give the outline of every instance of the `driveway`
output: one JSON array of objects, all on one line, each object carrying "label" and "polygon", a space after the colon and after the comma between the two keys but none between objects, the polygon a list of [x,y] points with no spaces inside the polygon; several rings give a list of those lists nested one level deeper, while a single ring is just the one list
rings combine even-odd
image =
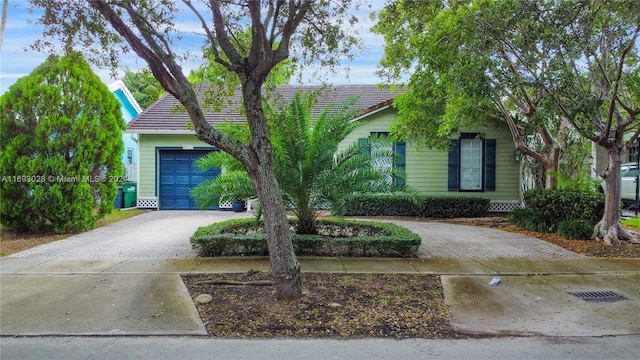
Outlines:
[{"label": "driveway", "polygon": [[193,250],[189,241],[190,236],[200,227],[224,220],[250,216],[246,213],[239,213],[219,211],[153,211],[106,226],[97,229],[72,236],[66,239],[43,245],[11,255],[11,257],[40,257],[68,259],[93,259],[146,258],[155,259],[178,258],[190,258],[196,256],[196,251]]},{"label": "driveway", "polygon": [[[196,257],[196,251],[192,249],[189,238],[199,227],[234,218],[250,217],[251,213],[237,213],[225,211],[168,211],[153,211],[107,226],[73,236],[66,239],[39,246],[13,255],[10,257],[38,257],[68,259],[167,259]],[[566,250],[556,245],[535,238],[494,229],[434,222],[390,220],[394,223],[403,226],[420,235],[423,241],[418,253],[419,258],[486,259],[499,259],[503,258],[522,259],[545,259],[583,257],[582,255]]]}]

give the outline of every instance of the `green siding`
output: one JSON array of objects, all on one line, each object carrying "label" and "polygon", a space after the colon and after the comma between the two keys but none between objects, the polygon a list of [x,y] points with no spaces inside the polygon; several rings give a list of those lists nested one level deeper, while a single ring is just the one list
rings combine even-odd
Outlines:
[{"label": "green siding", "polygon": [[157,197],[157,183],[156,178],[158,165],[157,148],[167,148],[180,149],[186,146],[192,146],[195,148],[212,148],[214,147],[200,141],[193,135],[183,134],[171,135],[165,134],[161,135],[149,134],[141,134],[139,137],[139,149],[140,153],[138,186],[139,190],[139,197]]},{"label": "green siding", "polygon": [[[520,201],[520,172],[519,165],[514,160],[514,146],[508,130],[504,128],[492,128],[487,127],[479,129],[461,130],[465,132],[482,132],[487,139],[496,139],[496,190],[484,192],[454,192],[448,191],[448,151],[430,150],[412,143],[407,143],[405,156],[406,168],[406,184],[427,195],[485,197],[495,201]],[[157,196],[156,186],[157,148],[181,148],[186,145],[196,148],[206,148],[211,146],[201,142],[193,135],[157,135],[145,134],[140,137],[139,192],[139,197],[153,197]],[[369,116],[342,142],[340,148],[343,149],[360,138],[367,138],[371,132],[389,132],[389,125],[395,119],[396,113],[394,109],[386,109]],[[457,134],[451,138],[458,138]]]},{"label": "green siding", "polygon": [[[480,132],[484,134],[486,139],[496,139],[496,191],[476,192],[454,192],[448,191],[448,151],[433,150],[418,146],[414,143],[408,142],[406,146],[406,184],[427,195],[485,197],[495,201],[519,201],[520,195],[520,171],[519,166],[514,159],[514,146],[508,129],[499,127],[485,127],[471,130],[462,129],[462,132]],[[370,116],[345,139],[339,148],[344,148],[360,138],[368,137],[371,132],[384,132],[389,131],[389,125],[395,118],[396,111],[392,109],[387,109]],[[457,138],[458,134],[451,137]]]}]

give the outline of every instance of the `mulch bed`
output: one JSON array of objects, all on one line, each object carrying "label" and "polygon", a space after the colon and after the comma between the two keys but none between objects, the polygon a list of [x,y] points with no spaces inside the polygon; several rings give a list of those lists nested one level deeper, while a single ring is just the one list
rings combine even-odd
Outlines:
[{"label": "mulch bed", "polygon": [[306,338],[414,337],[427,338],[454,338],[463,336],[449,326],[450,313],[444,302],[440,277],[432,275],[400,274],[353,274],[301,273],[304,297],[290,301],[279,301],[274,298],[272,286],[232,285],[212,285],[211,281],[230,280],[246,282],[269,279],[268,273],[251,272],[247,274],[210,274],[184,275],[183,279],[194,301],[199,294],[211,294],[214,300],[210,303],[197,305],[197,309],[210,335],[214,337],[237,338],[249,337],[260,338],[285,337]]},{"label": "mulch bed", "polygon": [[[212,303],[197,305],[197,309],[211,337],[240,338],[248,337],[257,338],[292,337],[297,338],[347,338],[380,337],[405,338],[409,337],[430,338],[462,338],[472,336],[458,332],[449,325],[450,313],[444,301],[440,277],[436,275],[414,274],[349,274],[305,273],[301,274],[304,293],[302,298],[291,301],[279,301],[274,298],[272,286],[230,285],[212,285],[211,281],[229,280],[244,282],[269,279],[269,273],[251,272],[247,274],[212,274],[184,275],[183,279],[193,299],[202,294],[211,294],[213,299]],[[388,218],[407,221],[440,221],[473,226],[491,227],[506,231],[524,234],[550,242],[572,251],[592,257],[631,258],[640,258],[640,245],[623,243],[608,246],[600,242],[585,240],[569,240],[556,235],[528,231],[508,223],[505,216],[494,216],[485,218],[439,219],[409,218],[404,217]]]}]

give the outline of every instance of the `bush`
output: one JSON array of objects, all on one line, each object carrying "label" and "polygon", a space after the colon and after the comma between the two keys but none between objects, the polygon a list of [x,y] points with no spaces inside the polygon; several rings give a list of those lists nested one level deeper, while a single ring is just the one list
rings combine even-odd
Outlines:
[{"label": "bush", "polygon": [[102,82],[79,53],[71,52],[62,57],[52,55],[28,75],[18,80],[0,99],[0,194],[0,222],[16,231],[50,231],[61,233],[85,231],[94,227],[97,219],[110,212],[117,194],[117,183],[125,173],[120,159],[123,150],[122,133],[124,125],[118,100]]},{"label": "bush", "polygon": [[559,222],[577,219],[583,219],[588,221],[594,225],[601,219],[604,213],[604,194],[593,191],[583,191],[571,189],[542,190],[537,189],[525,192],[524,197],[524,201],[525,207],[544,214],[548,219],[553,219],[553,226],[552,231],[556,230]]},{"label": "bush", "polygon": [[486,198],[460,197],[427,197],[423,202],[418,216],[422,217],[443,218],[466,217],[483,217],[489,214],[490,200]]},{"label": "bush", "polygon": [[[292,241],[296,254],[305,256],[366,256],[389,257],[414,257],[418,250],[421,240],[419,236],[407,229],[394,224],[334,219],[318,219],[319,235],[299,235],[295,234],[296,219],[290,219]],[[199,228],[191,237],[191,242],[194,248],[199,248],[199,256],[223,256],[252,255],[263,256],[268,254],[267,242],[262,222],[256,226],[255,219],[234,219]]]},{"label": "bush", "polygon": [[604,211],[604,195],[594,191],[583,191],[575,189],[567,189],[545,190],[536,189],[525,192],[524,197],[525,208],[512,211],[509,216],[509,221],[525,229],[540,232],[555,232],[566,238],[573,239],[582,239],[591,237],[595,224],[602,218]]},{"label": "bush", "polygon": [[352,197],[349,202],[349,207],[345,216],[400,216],[421,217],[442,218],[465,217],[478,217],[487,216],[489,212],[490,200],[486,198],[458,197],[436,197],[434,196],[425,198],[421,204],[416,205],[401,197],[393,195],[381,194],[377,195],[360,195]]},{"label": "bush", "polygon": [[554,227],[553,219],[548,218],[543,212],[539,212],[529,208],[519,208],[513,210],[509,215],[509,221],[527,230],[547,233],[554,231],[550,230]]},{"label": "bush", "polygon": [[557,234],[565,238],[570,239],[578,240],[583,239],[590,239],[593,233],[594,229],[594,225],[587,221],[583,219],[578,219],[576,220],[564,221],[559,223],[558,227]]}]

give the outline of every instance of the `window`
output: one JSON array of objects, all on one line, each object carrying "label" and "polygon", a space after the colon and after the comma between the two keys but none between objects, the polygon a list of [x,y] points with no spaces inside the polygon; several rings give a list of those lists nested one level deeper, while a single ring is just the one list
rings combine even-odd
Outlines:
[{"label": "window", "polygon": [[[394,142],[396,143],[385,144],[385,147],[374,149],[369,148],[369,152],[374,151],[389,152],[393,151],[394,156],[379,159],[373,166],[379,169],[388,169],[393,167],[404,172],[405,168],[405,157],[406,147],[405,142]],[[388,137],[390,133],[386,132],[371,132],[369,137]],[[396,178],[388,180],[390,181],[394,181],[397,186],[405,185],[405,180],[400,178]],[[358,142],[368,142],[368,138],[360,138]]]},{"label": "window", "polygon": [[463,133],[459,139],[452,140],[452,146],[449,152],[448,191],[495,191],[495,166],[496,144],[495,139],[485,139],[479,138],[477,134]]},{"label": "window", "polygon": [[629,149],[628,156],[628,162],[633,162],[634,164],[637,160],[638,156],[638,147],[637,142],[633,147]]},{"label": "window", "polygon": [[460,190],[482,190],[482,140],[478,139],[462,139],[460,142]]},{"label": "window", "polygon": [[127,151],[127,162],[128,164],[132,164],[133,162],[133,150],[132,148],[128,148]]}]

